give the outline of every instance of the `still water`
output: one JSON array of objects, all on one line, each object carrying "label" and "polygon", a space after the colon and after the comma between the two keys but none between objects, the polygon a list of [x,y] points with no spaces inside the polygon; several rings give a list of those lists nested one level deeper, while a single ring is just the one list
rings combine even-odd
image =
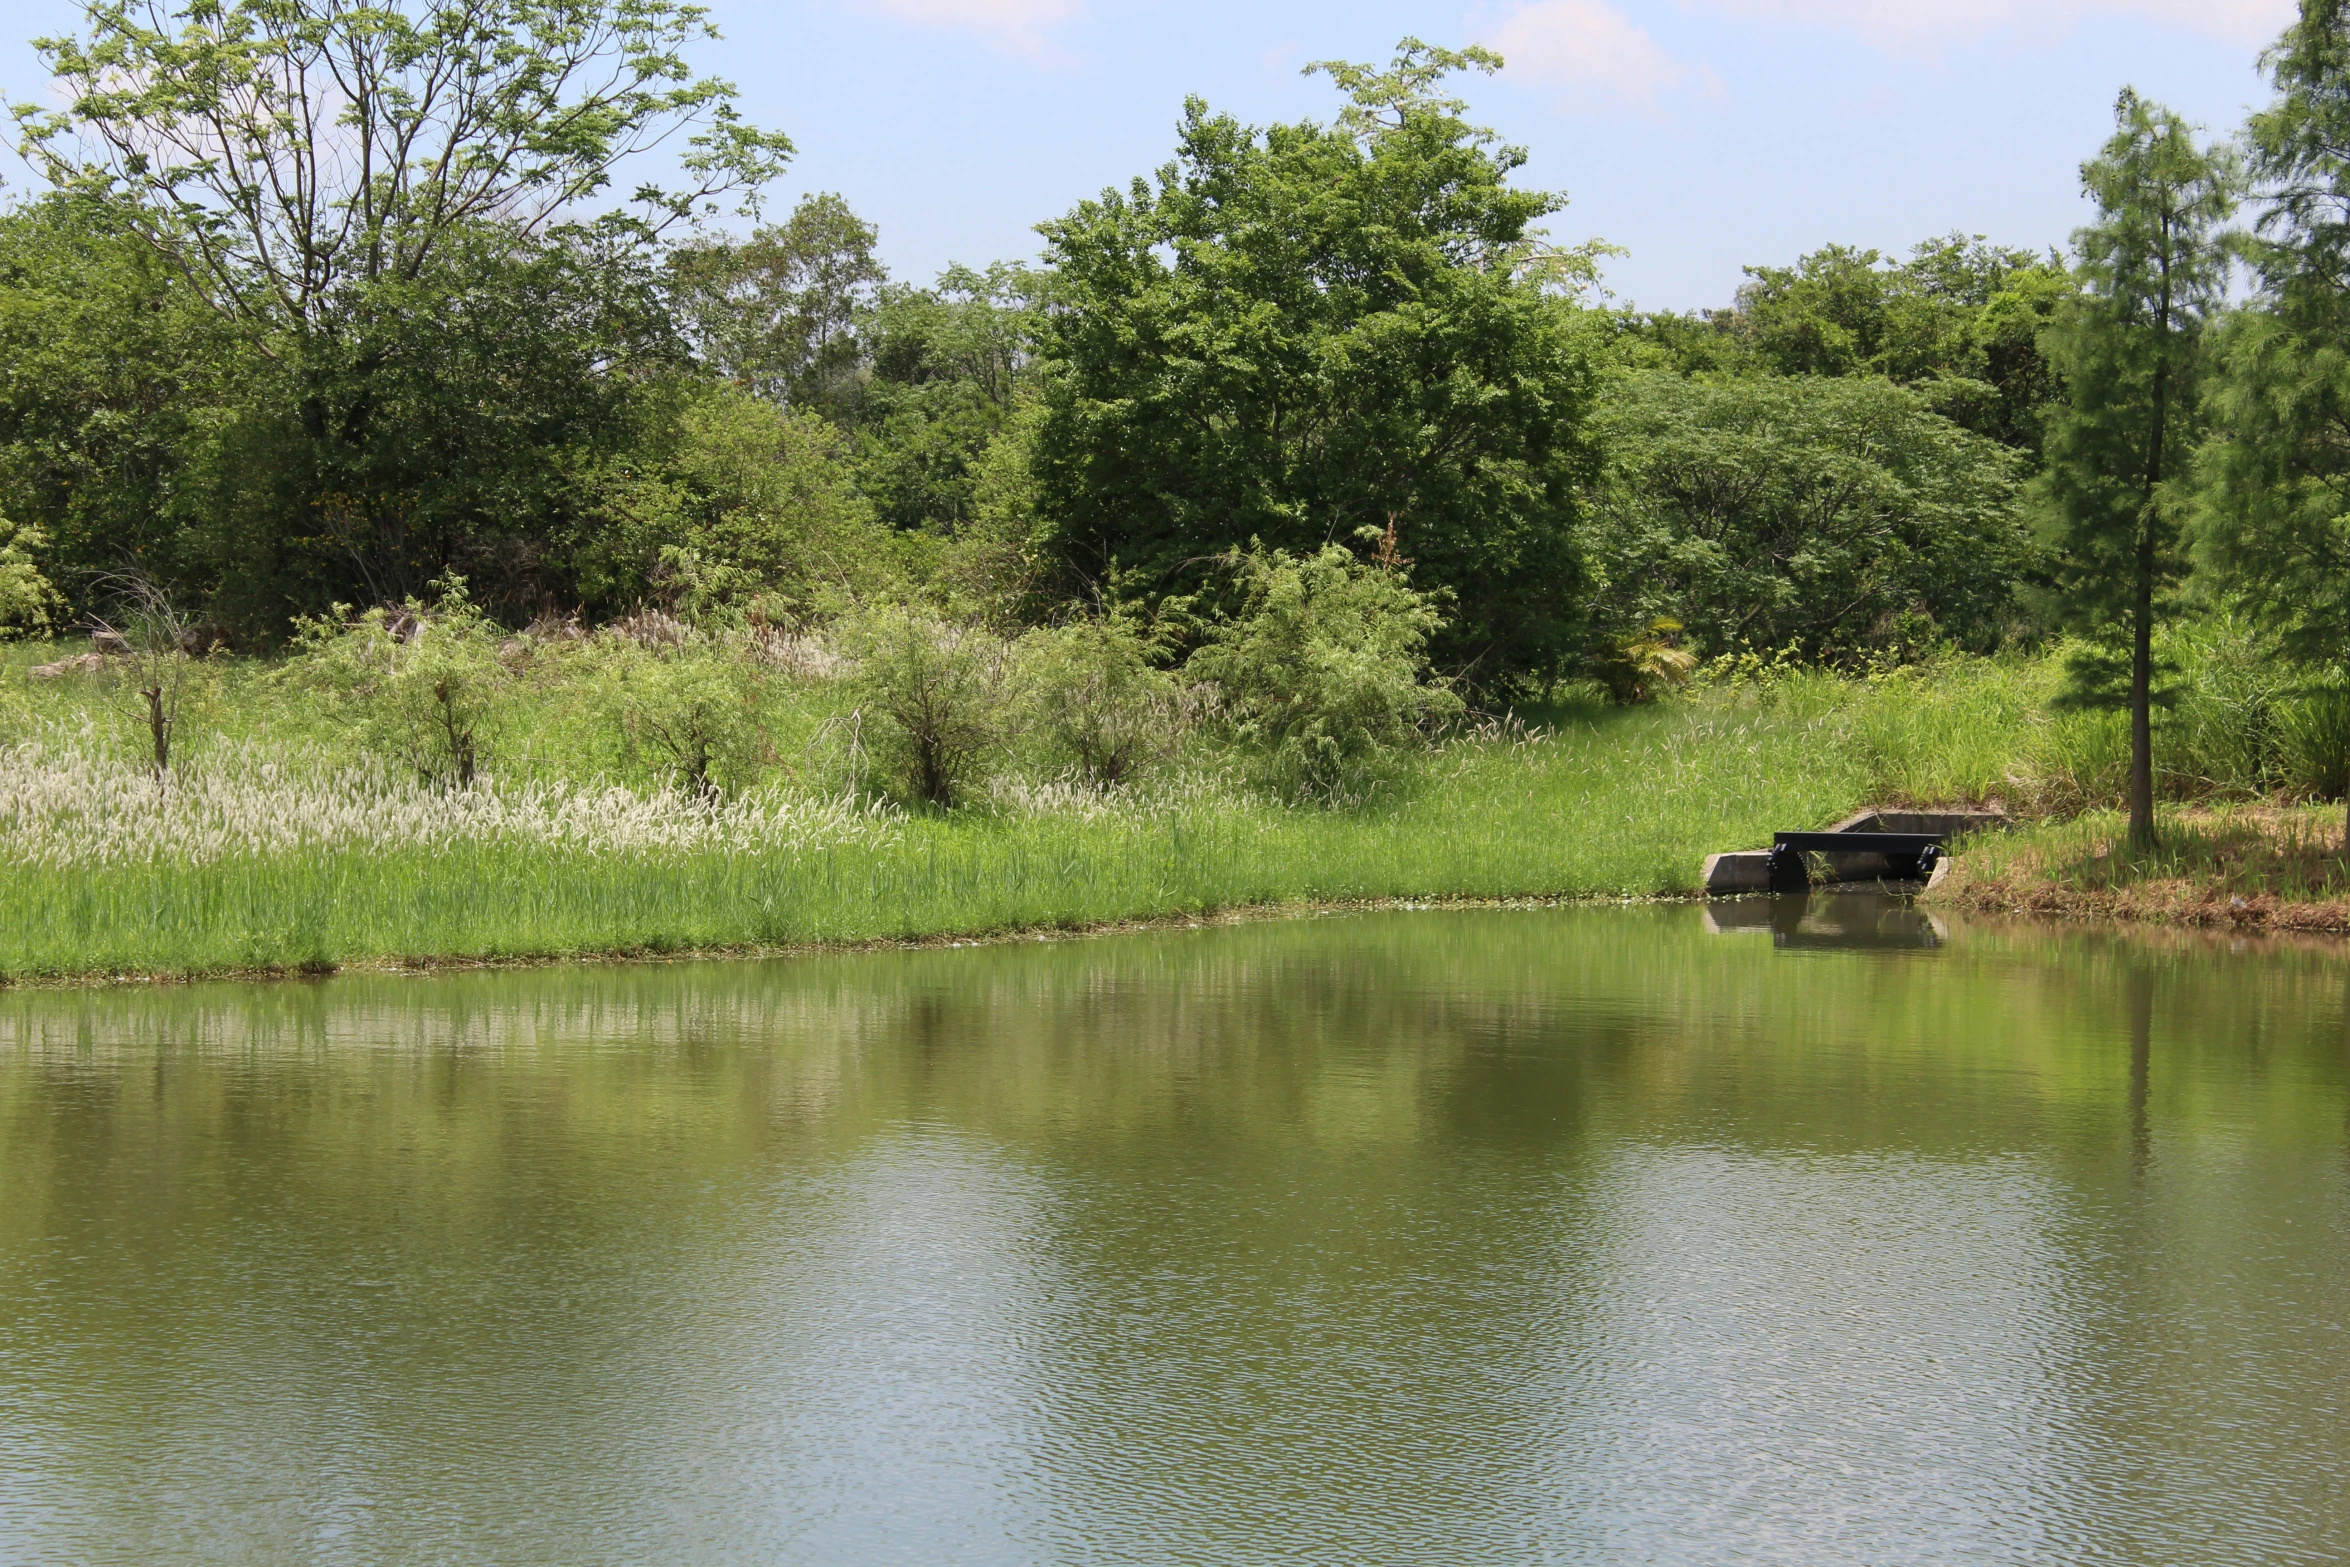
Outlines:
[{"label": "still water", "polygon": [[1799,922],[1756,903],[1711,918],[1696,908],[1389,914],[1053,943],[734,965],[555,970],[134,992],[0,993],[0,1563],[277,1563],[2334,1563],[2350,1557],[2350,968],[2343,951],[1981,925],[1939,930],[1906,911],[1820,904]]}]

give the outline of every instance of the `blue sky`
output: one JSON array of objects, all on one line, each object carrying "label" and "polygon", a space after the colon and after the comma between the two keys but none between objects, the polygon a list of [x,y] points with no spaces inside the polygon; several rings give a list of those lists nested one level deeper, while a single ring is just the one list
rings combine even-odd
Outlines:
[{"label": "blue sky", "polygon": [[[1335,98],[1326,82],[1297,74],[1311,58],[1384,59],[1407,32],[1438,43],[1491,42],[1512,60],[1508,71],[1468,87],[1477,116],[1532,152],[1524,179],[1570,196],[1551,232],[1565,242],[1596,235],[1628,248],[1606,277],[1618,298],[1661,309],[1727,303],[1745,263],[1783,262],[1833,239],[1891,249],[1956,228],[2035,248],[2061,242],[2082,218],[2076,167],[2106,133],[2114,93],[2127,83],[2223,131],[2266,96],[2256,57],[2291,14],[2291,0],[1471,0],[1471,4],[1352,0],[710,0],[725,39],[704,62],[739,85],[751,119],[789,132],[801,150],[781,197],[830,188],[881,226],[884,253],[900,277],[926,278],[947,262],[1033,256],[1033,224],[1165,160],[1186,93],[1255,121],[1329,116]],[[22,102],[48,91],[30,36],[75,28],[81,9],[69,0],[9,0],[0,48],[0,89]]]}]

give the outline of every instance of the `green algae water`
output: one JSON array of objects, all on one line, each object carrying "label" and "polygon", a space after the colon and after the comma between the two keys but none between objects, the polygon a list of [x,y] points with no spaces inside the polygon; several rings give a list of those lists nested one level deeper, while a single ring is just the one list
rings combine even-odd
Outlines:
[{"label": "green algae water", "polygon": [[168,990],[0,993],[0,1563],[2318,1563],[2350,1552],[2350,971],[2343,950],[1933,922],[1907,908],[1815,904],[1403,914],[759,964],[573,969]]}]

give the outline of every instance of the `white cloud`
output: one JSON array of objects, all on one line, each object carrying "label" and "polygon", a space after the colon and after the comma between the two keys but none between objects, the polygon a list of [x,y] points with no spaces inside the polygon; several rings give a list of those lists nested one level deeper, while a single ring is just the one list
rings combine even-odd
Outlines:
[{"label": "white cloud", "polygon": [[1048,36],[1051,29],[1081,17],[1085,8],[1084,0],[856,0],[858,8],[918,26],[963,30],[978,33],[1008,51],[1040,59],[1057,56]]},{"label": "white cloud", "polygon": [[2096,16],[2129,17],[2184,27],[2241,41],[2262,42],[2276,35],[2296,14],[2295,0],[1681,0],[1697,9],[1853,31],[1878,46],[1897,49],[1976,40],[2003,32],[2047,34]]},{"label": "white cloud", "polygon": [[1488,32],[1483,40],[1503,54],[1513,77],[1557,85],[1571,104],[1586,105],[1596,98],[1653,106],[1660,91],[1685,81],[1692,73],[1618,9],[1602,0],[1526,0]]}]

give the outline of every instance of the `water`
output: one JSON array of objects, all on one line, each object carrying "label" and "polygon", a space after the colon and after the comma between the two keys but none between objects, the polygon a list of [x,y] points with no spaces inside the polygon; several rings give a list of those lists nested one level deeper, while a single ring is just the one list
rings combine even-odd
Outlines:
[{"label": "water", "polygon": [[2350,1557],[2350,964],[2339,949],[1959,926],[1873,905],[1822,905],[1772,926],[1767,906],[1387,915],[1041,944],[739,965],[564,970],[0,997],[0,1563],[128,1563],[2295,1563]]}]

